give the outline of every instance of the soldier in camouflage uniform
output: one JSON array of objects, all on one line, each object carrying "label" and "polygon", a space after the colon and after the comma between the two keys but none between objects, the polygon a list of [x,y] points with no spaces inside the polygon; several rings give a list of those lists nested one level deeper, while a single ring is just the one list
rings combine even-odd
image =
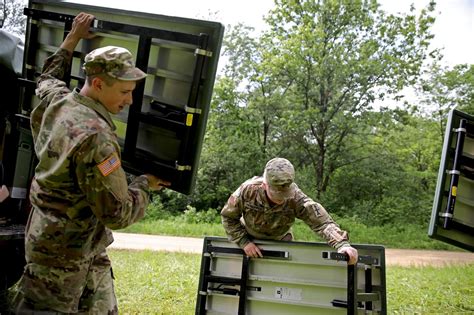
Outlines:
[{"label": "soldier in camouflage uniform", "polygon": [[16,295],[13,303],[17,314],[47,314],[70,313],[95,314],[118,314],[118,309],[114,290],[111,264],[105,249],[114,241],[110,229],[122,229],[142,218],[149,201],[149,190],[158,190],[169,184],[150,174],[139,176],[128,185],[126,175],[121,166],[120,149],[114,132],[115,128],[110,113],[116,113],[132,103],[132,93],[138,81],[146,77],[145,73],[134,66],[133,57],[127,50],[119,47],[105,47],[94,50],[85,57],[86,82],[81,90],[70,91],[63,80],[71,62],[73,51],[81,38],[90,38],[89,28],[94,16],[81,12],[74,20],[72,29],[58,50],[46,60],[36,92],[41,101],[31,114],[31,127],[37,156],[39,160],[30,191],[30,198],[33,208],[27,224],[25,239],[26,265],[23,276],[16,286]]},{"label": "soldier in camouflage uniform", "polygon": [[349,264],[357,263],[358,255],[357,250],[350,246],[347,232],[341,230],[324,208],[302,192],[294,182],[295,173],[293,165],[285,158],[273,158],[266,165],[263,176],[255,177],[246,181],[231,195],[221,212],[222,223],[230,241],[234,242],[242,248],[249,257],[263,257],[259,247],[254,244],[253,239],[283,240],[288,241],[293,240],[292,227],[296,218],[303,220],[312,230],[324,238],[330,246],[336,248],[338,252],[347,254],[349,258]]}]

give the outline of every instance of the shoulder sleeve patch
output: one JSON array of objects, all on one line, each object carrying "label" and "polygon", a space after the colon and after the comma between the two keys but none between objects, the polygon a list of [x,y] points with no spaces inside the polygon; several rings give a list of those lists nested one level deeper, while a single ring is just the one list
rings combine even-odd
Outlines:
[{"label": "shoulder sleeve patch", "polygon": [[103,176],[107,176],[115,170],[119,168],[121,166],[121,162],[117,154],[117,153],[113,152],[107,159],[100,163],[96,165]]}]

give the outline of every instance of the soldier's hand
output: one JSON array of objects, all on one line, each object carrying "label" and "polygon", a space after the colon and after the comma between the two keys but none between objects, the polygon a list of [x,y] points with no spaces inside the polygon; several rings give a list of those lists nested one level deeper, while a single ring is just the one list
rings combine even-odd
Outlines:
[{"label": "soldier's hand", "polygon": [[149,174],[145,174],[146,178],[147,177],[149,185],[149,188],[154,191],[158,191],[160,190],[164,187],[170,186],[171,184],[170,182],[163,180],[153,175]]},{"label": "soldier's hand", "polygon": [[89,32],[90,26],[92,22],[95,18],[94,15],[89,14],[82,12],[81,12],[74,18],[72,27],[70,33],[80,38],[89,39],[95,37],[95,35]]},{"label": "soldier's hand", "polygon": [[72,27],[70,31],[60,46],[61,48],[66,50],[70,52],[73,52],[78,43],[82,39],[89,39],[95,37],[95,35],[89,32],[91,24],[95,17],[93,15],[85,13],[80,13],[74,18],[73,22]]},{"label": "soldier's hand", "polygon": [[253,243],[254,242],[249,242],[243,249],[246,255],[253,258],[259,258],[257,257],[263,258],[263,256],[258,246]]},{"label": "soldier's hand", "polygon": [[9,195],[9,192],[8,188],[4,185],[3,184],[0,190],[0,203],[4,201]]},{"label": "soldier's hand", "polygon": [[347,247],[343,247],[338,250],[339,253],[343,253],[347,255],[349,259],[348,262],[349,265],[352,265],[357,263],[358,259],[358,251],[354,248],[350,246],[345,246]]}]

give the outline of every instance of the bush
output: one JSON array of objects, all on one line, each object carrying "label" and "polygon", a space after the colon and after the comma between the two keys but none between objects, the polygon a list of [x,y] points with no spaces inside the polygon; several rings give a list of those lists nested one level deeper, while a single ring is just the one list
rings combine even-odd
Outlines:
[{"label": "bush", "polygon": [[187,208],[182,216],[183,217],[185,222],[188,223],[193,223],[197,224],[202,223],[220,223],[221,219],[218,210],[210,208],[208,210],[204,211],[197,211],[195,207],[188,205]]},{"label": "bush", "polygon": [[164,206],[159,195],[154,195],[150,204],[149,204],[145,214],[145,216],[143,220],[152,221],[158,220],[161,219],[169,219],[172,217],[171,213],[170,213],[166,211]]}]

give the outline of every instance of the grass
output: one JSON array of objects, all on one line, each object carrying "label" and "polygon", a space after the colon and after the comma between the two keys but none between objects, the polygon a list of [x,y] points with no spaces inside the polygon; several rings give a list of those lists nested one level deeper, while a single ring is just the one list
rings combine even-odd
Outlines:
[{"label": "grass", "polygon": [[[115,286],[121,314],[194,314],[199,277],[201,255],[192,254],[143,251],[117,250],[109,250],[109,254],[112,259],[116,281]],[[387,314],[474,314],[474,264],[463,266],[447,266],[439,268],[429,267],[406,268],[402,267],[388,267],[386,271],[387,279]]]},{"label": "grass", "polygon": [[200,255],[195,255],[180,253],[120,250],[109,250],[109,254],[112,260],[115,279],[115,288],[121,314],[193,314],[195,305],[200,267]]},{"label": "grass", "polygon": [[224,230],[221,224],[203,223],[197,224],[174,220],[157,220],[155,221],[140,221],[120,231],[121,232],[157,235],[179,236],[184,237],[193,237],[216,236],[225,236]]},{"label": "grass", "polygon": [[388,307],[391,314],[474,314],[474,264],[464,266],[452,266],[440,268],[431,267],[415,268],[389,267],[386,272],[387,278],[387,285]]},{"label": "grass", "polygon": [[[461,251],[457,247],[435,240],[429,238],[427,232],[427,228],[409,224],[393,226],[368,226],[349,218],[337,218],[336,220],[341,226],[345,230],[349,231],[350,237],[350,241],[356,244],[373,244],[382,245],[388,248],[419,249],[451,250],[456,251]],[[190,237],[219,236],[225,236],[224,229],[220,223],[189,223],[184,220],[176,219],[147,220],[143,220],[132,225],[120,231],[123,232],[162,235]],[[318,236],[305,224],[298,219],[293,228],[296,241],[304,241],[319,242],[323,240]]]}]

